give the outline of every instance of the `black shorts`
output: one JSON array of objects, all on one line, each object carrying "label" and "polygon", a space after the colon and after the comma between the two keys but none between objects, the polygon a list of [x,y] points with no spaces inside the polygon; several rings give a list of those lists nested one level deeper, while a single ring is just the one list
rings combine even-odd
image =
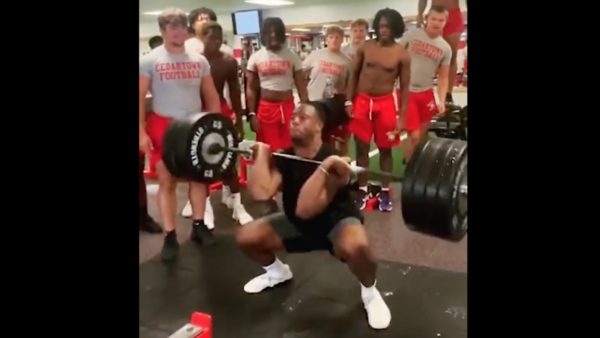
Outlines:
[{"label": "black shorts", "polygon": [[347,217],[338,221],[329,232],[324,235],[309,235],[301,233],[289,220],[283,212],[278,212],[265,217],[268,222],[281,239],[287,252],[292,253],[296,253],[323,250],[327,250],[334,256],[333,245],[340,231],[347,225],[362,225],[362,223],[357,217]]}]

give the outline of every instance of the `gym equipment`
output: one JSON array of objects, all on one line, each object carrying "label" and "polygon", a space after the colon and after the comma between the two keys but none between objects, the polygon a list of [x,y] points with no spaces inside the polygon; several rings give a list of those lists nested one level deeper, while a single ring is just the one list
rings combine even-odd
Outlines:
[{"label": "gym equipment", "polygon": [[[408,162],[403,179],[387,172],[373,171],[366,168],[352,166],[353,173],[366,172],[375,177],[386,177],[402,181],[402,211],[405,222],[415,230],[430,233],[447,239],[461,239],[467,231],[467,142],[462,140],[435,138],[417,146],[412,159]],[[222,173],[232,166],[235,153],[252,156],[251,141],[246,141],[236,144],[234,124],[221,113],[208,113],[182,121],[172,122],[167,131],[163,143],[163,160],[167,168],[174,176],[205,183],[210,183],[221,178]],[[315,170],[322,162],[282,153],[273,152],[272,156],[293,161],[306,162],[315,164]]]},{"label": "gym equipment", "polygon": [[446,113],[442,116],[436,116],[431,121],[429,131],[435,133],[436,136],[446,138],[467,140],[467,106],[461,107],[457,105],[446,103]]}]

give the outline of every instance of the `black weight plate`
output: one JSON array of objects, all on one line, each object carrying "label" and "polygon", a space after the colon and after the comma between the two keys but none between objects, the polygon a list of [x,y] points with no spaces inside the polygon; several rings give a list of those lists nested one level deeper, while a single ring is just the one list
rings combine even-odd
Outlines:
[{"label": "black weight plate", "polygon": [[[415,195],[419,197],[418,203],[423,211],[422,219],[419,230],[435,234],[441,234],[437,231],[434,219],[435,214],[440,211],[439,204],[436,197],[437,193],[437,188],[444,178],[443,174],[444,165],[448,152],[453,141],[451,139],[439,138],[432,141],[436,146],[436,152],[431,154],[432,162],[429,163],[426,170],[424,169],[422,174],[418,175],[420,179],[415,182],[414,191]],[[452,185],[453,181],[448,183]]]},{"label": "black weight plate", "polygon": [[211,183],[220,179],[223,168],[231,165],[233,153],[224,154],[216,161],[207,163],[203,156],[202,149],[206,150],[208,144],[203,141],[218,142],[227,147],[234,147],[234,128],[232,122],[222,114],[195,114],[184,120],[171,121],[163,140],[163,160],[168,170],[174,176],[199,182]]},{"label": "black weight plate", "polygon": [[429,217],[428,202],[424,195],[424,188],[431,171],[436,169],[433,165],[437,153],[441,145],[446,139],[431,139],[426,142],[418,145],[411,159],[408,163],[402,190],[402,207],[403,217],[407,225],[412,228],[421,231],[426,230],[429,226],[428,221]]},{"label": "black weight plate", "polygon": [[456,177],[456,181],[453,189],[452,202],[452,211],[453,215],[449,235],[452,239],[459,240],[466,234],[468,226],[467,221],[468,212],[467,203],[468,198],[467,194],[461,192],[461,186],[467,187],[468,181],[467,168],[468,170],[467,153],[461,159]]},{"label": "black weight plate", "polygon": [[189,143],[190,135],[193,125],[191,121],[183,120],[173,120],[169,125],[163,139],[163,148],[162,159],[168,171],[175,177],[189,179],[190,172],[185,160],[186,154],[186,148]]},{"label": "black weight plate", "polygon": [[413,207],[412,192],[417,170],[419,169],[420,165],[419,159],[421,158],[423,152],[426,151],[430,144],[426,143],[418,145],[413,153],[411,160],[407,162],[404,173],[401,186],[401,206],[403,217],[407,226],[411,228],[414,226],[406,220],[408,219],[413,220],[419,217],[414,215],[416,212]]},{"label": "black weight plate", "polygon": [[235,147],[235,129],[231,120],[226,117],[222,114],[215,113],[206,115],[194,123],[194,126],[191,139],[187,148],[188,152],[189,163],[192,171],[191,179],[195,181],[202,182],[211,183],[221,179],[222,173],[233,164],[234,154],[231,152],[224,152],[217,154],[209,154],[208,149],[211,144],[217,143],[225,147]]},{"label": "black weight plate", "polygon": [[467,153],[467,142],[459,140],[452,140],[447,145],[446,155],[442,161],[440,173],[437,186],[432,185],[428,190],[428,197],[435,201],[435,205],[432,209],[431,217],[431,230],[440,237],[451,238],[459,238],[461,234],[456,234],[454,230],[453,221],[455,217],[455,192],[457,185],[458,176],[460,172],[462,162]]}]

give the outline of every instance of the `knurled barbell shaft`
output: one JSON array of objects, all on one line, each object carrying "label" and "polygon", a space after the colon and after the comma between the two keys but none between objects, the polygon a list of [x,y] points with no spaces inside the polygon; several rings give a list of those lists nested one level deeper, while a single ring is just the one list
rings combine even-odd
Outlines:
[{"label": "knurled barbell shaft", "polygon": [[[229,151],[235,153],[240,153],[248,156],[252,156],[252,151],[250,150],[242,149],[234,147],[225,147],[219,144],[215,143],[208,147],[208,152],[211,154],[215,154],[224,151]],[[366,172],[367,173],[375,176],[384,177],[399,181],[403,178],[388,172],[375,171],[367,169],[362,167],[351,165],[352,171],[356,173]],[[279,157],[287,159],[319,165],[322,164],[322,161],[307,159],[297,156],[288,154],[278,153],[272,153],[273,156]]]}]

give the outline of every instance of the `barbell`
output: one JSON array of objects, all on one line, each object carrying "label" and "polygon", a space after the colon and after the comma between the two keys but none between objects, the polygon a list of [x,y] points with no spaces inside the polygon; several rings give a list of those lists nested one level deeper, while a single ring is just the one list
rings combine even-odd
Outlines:
[{"label": "barbell", "polygon": [[[405,223],[414,230],[432,234],[444,238],[457,240],[463,237],[467,229],[467,141],[439,138],[434,138],[417,146],[411,159],[406,166],[404,176],[400,177],[391,173],[372,170],[352,165],[353,173],[367,172],[371,177],[389,178],[402,181],[401,198],[402,213]],[[252,155],[250,148],[239,148],[235,135],[235,128],[230,119],[219,113],[198,113],[184,120],[175,120],[170,123],[163,140],[163,162],[173,176],[208,184],[221,179],[223,173],[234,165],[234,153]],[[272,152],[273,156],[288,160],[313,163],[316,169],[322,162],[282,153]]]}]

